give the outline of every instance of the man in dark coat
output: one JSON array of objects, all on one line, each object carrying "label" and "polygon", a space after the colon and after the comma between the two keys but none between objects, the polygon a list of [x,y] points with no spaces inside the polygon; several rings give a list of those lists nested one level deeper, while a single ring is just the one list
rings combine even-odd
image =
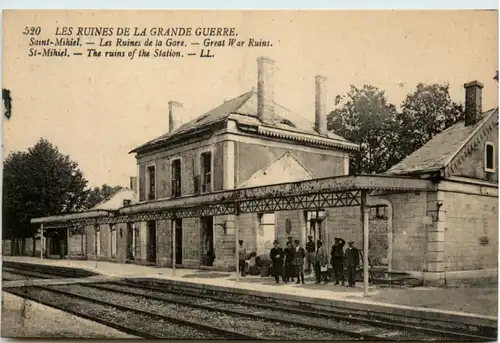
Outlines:
[{"label": "man in dark coat", "polygon": [[294,268],[294,273],[297,278],[297,280],[296,284],[300,284],[300,280],[303,284],[305,284],[304,277],[304,268],[303,270],[304,260],[305,256],[306,256],[304,248],[303,249],[300,245],[300,241],[299,240],[295,240],[294,252],[293,261],[292,263]]},{"label": "man in dark coat", "polygon": [[354,242],[349,240],[348,245],[350,246],[346,249],[345,254],[345,258],[347,267],[348,279],[348,286],[351,287],[355,287],[355,275],[357,268],[359,264],[359,253],[358,249],[353,246]]},{"label": "man in dark coat", "polygon": [[279,276],[283,275],[283,268],[284,254],[283,250],[280,246],[279,248],[279,243],[276,239],[274,242],[274,246],[271,250],[270,253],[270,257],[272,261],[272,268],[271,272],[273,276],[274,275],[276,283],[279,283]]},{"label": "man in dark coat", "polygon": [[292,243],[288,241],[286,244],[286,248],[284,249],[285,259],[284,280],[285,284],[291,280],[293,283],[294,279],[294,273],[293,262],[292,264],[294,257],[294,249]]},{"label": "man in dark coat", "polygon": [[314,261],[316,246],[312,236],[308,236],[309,241],[306,243],[307,259],[307,266],[306,271],[309,275],[310,274],[314,265]]},{"label": "man in dark coat", "polygon": [[343,249],[346,241],[339,237],[336,237],[334,241],[335,242],[331,250],[331,263],[333,267],[336,280],[335,285],[338,285],[340,280],[343,287],[345,285],[344,276],[344,251]]}]

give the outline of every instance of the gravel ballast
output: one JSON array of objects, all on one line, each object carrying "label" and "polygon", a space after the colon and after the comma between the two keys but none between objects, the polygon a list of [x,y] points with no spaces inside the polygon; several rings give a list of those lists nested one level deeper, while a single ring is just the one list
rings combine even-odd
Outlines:
[{"label": "gravel ballast", "polygon": [[17,289],[13,291],[20,296],[26,294],[37,299],[42,299],[52,304],[61,306],[75,312],[106,320],[123,327],[131,328],[165,339],[225,339],[219,335],[213,335],[205,330],[198,330],[193,328],[171,323],[167,321],[160,320],[156,317],[152,316],[138,314],[132,311],[124,311],[111,306],[106,306],[94,303],[90,300],[84,300],[38,288],[28,287],[30,288]]},{"label": "gravel ballast", "polygon": [[[166,289],[165,292],[117,284],[107,284],[99,286],[112,289],[132,292],[147,296],[159,297],[166,300],[180,301],[210,307],[214,309],[227,310],[233,310],[273,317],[283,317],[288,320],[303,323],[312,323],[315,325],[324,326],[333,329],[337,329],[352,332],[363,332],[367,335],[371,336],[375,335],[382,338],[388,335],[387,338],[397,336],[397,340],[447,340],[449,337],[412,330],[390,329],[385,328],[371,324],[356,323],[355,321],[341,320],[325,316],[312,316],[304,314],[295,313],[281,309],[279,305],[276,305],[276,309],[269,309],[250,305],[246,303],[237,304],[224,302],[223,300],[214,300],[192,295],[181,295],[170,293]],[[352,337],[345,335],[345,339],[352,339]]]},{"label": "gravel ballast", "polygon": [[[349,339],[349,336],[324,331],[316,329],[305,328],[300,326],[291,324],[289,325],[268,319],[264,319],[254,318],[242,315],[229,314],[209,308],[205,309],[199,309],[188,306],[169,303],[159,300],[149,299],[142,296],[129,295],[79,285],[59,285],[50,287],[62,290],[88,297],[111,302],[118,305],[129,306],[154,313],[168,315],[175,315],[180,318],[185,319],[189,319],[208,324],[215,327],[224,328],[230,328],[235,331],[267,339],[308,340],[332,340]],[[283,318],[284,312],[276,311],[271,313],[276,318]],[[202,304],[206,303],[210,306],[216,303],[200,299],[196,299]]]}]

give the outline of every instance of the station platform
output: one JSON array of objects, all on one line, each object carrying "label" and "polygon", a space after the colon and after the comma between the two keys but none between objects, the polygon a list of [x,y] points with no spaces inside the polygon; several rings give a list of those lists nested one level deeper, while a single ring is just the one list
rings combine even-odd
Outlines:
[{"label": "station platform", "polygon": [[32,257],[3,256],[1,260],[17,262],[83,269],[103,275],[102,280],[121,278],[144,278],[161,279],[184,283],[197,284],[201,287],[224,288],[229,288],[243,292],[257,292],[270,297],[279,296],[296,299],[314,299],[314,302],[320,302],[352,304],[358,308],[374,309],[388,311],[403,311],[410,314],[430,316],[457,318],[484,320],[497,322],[498,308],[498,286],[489,285],[480,287],[444,288],[419,287],[407,288],[380,286],[371,286],[368,297],[363,297],[363,284],[358,282],[355,288],[348,288],[332,284],[316,284],[309,278],[304,285],[275,283],[274,278],[255,276],[240,277],[240,281],[236,281],[236,273],[193,269],[176,269],[130,264],[122,264],[110,262],[93,261],[85,260],[63,260],[43,259]]}]

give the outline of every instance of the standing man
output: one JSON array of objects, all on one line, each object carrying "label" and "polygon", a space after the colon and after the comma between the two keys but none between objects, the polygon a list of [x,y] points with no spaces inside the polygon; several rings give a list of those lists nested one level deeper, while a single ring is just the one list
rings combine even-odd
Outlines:
[{"label": "standing man", "polygon": [[345,240],[339,237],[334,238],[335,243],[332,247],[331,256],[331,262],[334,269],[335,279],[336,280],[335,285],[338,285],[340,280],[343,287],[345,285],[344,276],[344,250]]},{"label": "standing man", "polygon": [[239,263],[239,267],[242,278],[246,276],[246,264],[247,254],[246,250],[243,246],[243,240],[239,240],[239,252],[238,250],[239,256],[238,255]]},{"label": "standing man", "polygon": [[286,283],[290,281],[290,278],[293,283],[294,279],[294,272],[293,263],[294,250],[295,250],[292,244],[288,241],[287,240],[286,247],[284,250],[285,258],[284,280],[285,284]]},{"label": "standing man", "polygon": [[279,243],[276,239],[273,243],[274,247],[271,249],[270,253],[270,257],[272,261],[272,275],[274,275],[276,283],[278,284],[279,282],[279,277],[283,275],[283,266],[284,254],[283,250],[280,246],[279,248]]},{"label": "standing man", "polygon": [[308,236],[309,241],[306,243],[307,259],[307,267],[306,271],[309,275],[312,271],[312,267],[314,266],[314,259],[316,247],[312,236]]},{"label": "standing man", "polygon": [[[317,244],[317,248],[315,258],[315,264],[316,284],[320,284],[321,283],[322,275],[322,270],[326,267],[328,262],[328,258],[327,254],[322,245],[323,245],[321,241],[318,240]],[[327,283],[325,277],[325,284]]]},{"label": "standing man", "polygon": [[304,259],[306,255],[304,248],[303,249],[300,245],[300,241],[299,240],[295,240],[295,245],[294,249],[295,249],[294,253],[293,260],[294,273],[297,278],[296,284],[300,284],[300,280],[303,284],[305,284],[304,277],[304,271],[303,267],[304,263]]},{"label": "standing man", "polygon": [[354,242],[353,241],[349,241],[348,243],[349,247],[347,249],[345,253],[345,257],[347,266],[348,278],[348,286],[351,287],[355,287],[355,276],[356,272],[359,262],[359,253],[358,249],[353,246]]}]

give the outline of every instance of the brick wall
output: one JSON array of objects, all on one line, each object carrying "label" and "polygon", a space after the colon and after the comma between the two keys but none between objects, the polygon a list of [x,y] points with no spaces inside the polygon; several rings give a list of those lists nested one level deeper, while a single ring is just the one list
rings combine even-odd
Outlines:
[{"label": "brick wall", "polygon": [[[498,246],[498,198],[496,197],[467,194],[455,192],[445,192],[444,203],[443,207],[445,212],[446,222],[444,252],[444,263],[448,270],[453,271],[494,268],[497,268]],[[487,244],[481,244],[481,240],[485,237],[489,240]]]}]

